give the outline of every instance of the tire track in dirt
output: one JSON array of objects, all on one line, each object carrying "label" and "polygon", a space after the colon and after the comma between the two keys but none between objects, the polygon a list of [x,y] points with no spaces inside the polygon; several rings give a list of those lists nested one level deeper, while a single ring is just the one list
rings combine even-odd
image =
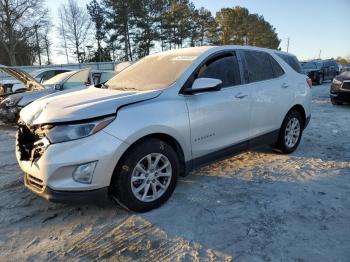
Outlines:
[{"label": "tire track in dirt", "polygon": [[106,260],[119,261],[140,261],[144,262],[153,261],[180,261],[187,259],[194,261],[232,261],[232,257],[216,252],[209,250],[205,250],[200,244],[191,242],[179,237],[170,238],[165,232],[139,216],[133,215],[117,225],[113,223],[105,225],[96,233],[91,232],[87,237],[84,233],[78,235],[73,239],[72,248],[62,253],[56,255],[56,259],[60,260],[62,256],[68,259],[88,261]]}]

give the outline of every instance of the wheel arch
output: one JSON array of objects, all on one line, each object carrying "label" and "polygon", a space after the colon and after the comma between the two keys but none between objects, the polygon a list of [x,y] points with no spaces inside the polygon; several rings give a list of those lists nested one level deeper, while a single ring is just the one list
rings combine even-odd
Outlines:
[{"label": "wheel arch", "polygon": [[303,121],[303,128],[305,128],[306,118],[306,112],[303,106],[299,104],[294,105],[287,113],[286,115],[287,117],[288,113],[292,111],[293,110],[294,110],[301,114]]},{"label": "wheel arch", "polygon": [[179,142],[172,136],[168,134],[164,133],[152,133],[143,136],[139,138],[129,145],[127,149],[126,149],[118,160],[115,166],[110,182],[111,183],[113,179],[117,174],[116,170],[119,168],[126,154],[136,146],[142,142],[148,139],[153,138],[158,139],[169,144],[173,149],[177,155],[179,159],[180,167],[180,176],[184,176],[187,174],[185,158],[184,151]]}]

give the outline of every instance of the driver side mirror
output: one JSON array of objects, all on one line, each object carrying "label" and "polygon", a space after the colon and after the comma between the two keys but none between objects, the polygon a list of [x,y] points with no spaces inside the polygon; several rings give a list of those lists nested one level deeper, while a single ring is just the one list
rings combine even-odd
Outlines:
[{"label": "driver side mirror", "polygon": [[59,91],[63,90],[63,85],[59,84],[55,84],[57,85],[54,85],[54,89],[57,91]]},{"label": "driver side mirror", "polygon": [[210,78],[197,78],[193,83],[192,87],[184,90],[184,94],[189,94],[189,95],[198,93],[209,92],[217,91],[221,90],[222,86],[222,81],[218,79]]}]

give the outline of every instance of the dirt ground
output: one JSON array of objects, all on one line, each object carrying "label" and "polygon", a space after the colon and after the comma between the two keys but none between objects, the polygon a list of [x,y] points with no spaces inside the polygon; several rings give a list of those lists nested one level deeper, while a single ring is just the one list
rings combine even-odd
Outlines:
[{"label": "dirt ground", "polygon": [[44,201],[24,188],[22,174],[17,164],[14,153],[15,129],[7,127],[0,127],[0,261],[45,261],[49,260],[80,261],[102,260],[113,261],[350,261],[350,106],[332,106],[328,98],[330,82],[313,87],[313,100],[312,119],[296,152],[288,156],[277,154],[266,148],[248,152],[204,168],[181,180],[170,200],[161,208],[145,214],[138,214],[124,211],[111,202],[104,206],[55,204]]}]

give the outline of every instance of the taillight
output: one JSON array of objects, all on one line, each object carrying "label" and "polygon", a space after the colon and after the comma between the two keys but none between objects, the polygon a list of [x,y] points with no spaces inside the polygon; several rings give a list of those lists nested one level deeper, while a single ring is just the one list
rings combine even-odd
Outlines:
[{"label": "taillight", "polygon": [[309,78],[307,78],[306,81],[309,87],[312,88],[312,80]]}]

